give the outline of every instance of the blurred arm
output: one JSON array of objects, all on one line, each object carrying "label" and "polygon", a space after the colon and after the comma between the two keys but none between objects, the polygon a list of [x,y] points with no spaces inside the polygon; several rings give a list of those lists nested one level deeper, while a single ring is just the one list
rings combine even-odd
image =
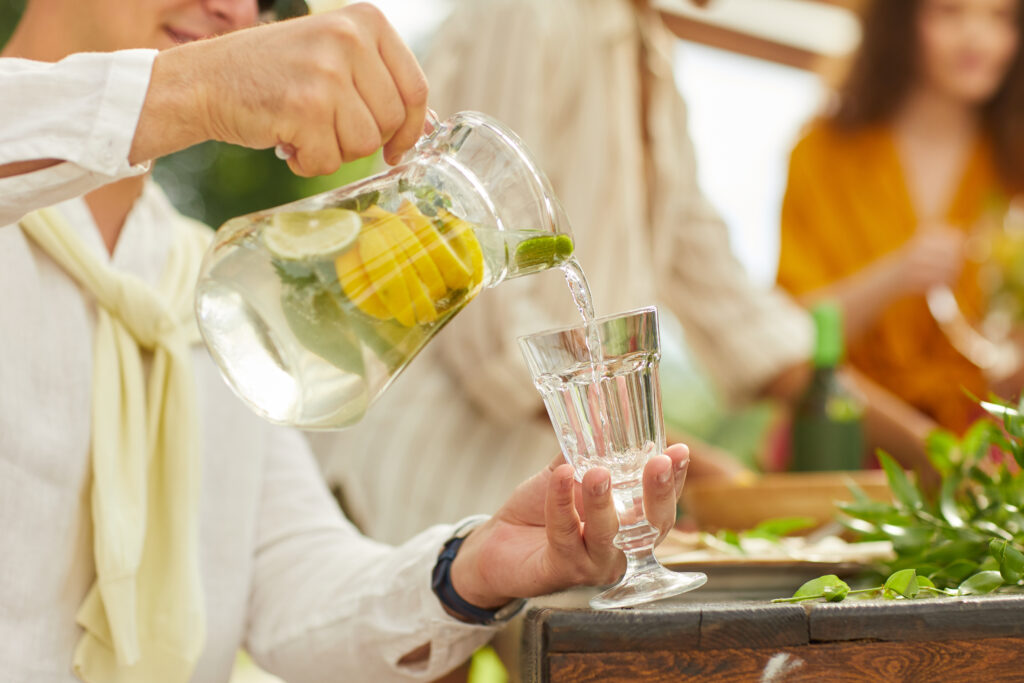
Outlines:
[{"label": "blurred arm", "polygon": [[[658,265],[660,293],[683,323],[688,343],[702,360],[727,398],[737,402],[776,389],[780,377],[807,362],[812,344],[812,328],[807,314],[780,291],[754,285],[731,250],[726,225],[703,196],[697,184],[695,153],[687,131],[686,106],[670,80],[652,91],[652,110],[658,115],[648,117],[652,137],[657,201],[652,218],[655,234],[654,257]],[[781,383],[794,391],[788,378]]]}]

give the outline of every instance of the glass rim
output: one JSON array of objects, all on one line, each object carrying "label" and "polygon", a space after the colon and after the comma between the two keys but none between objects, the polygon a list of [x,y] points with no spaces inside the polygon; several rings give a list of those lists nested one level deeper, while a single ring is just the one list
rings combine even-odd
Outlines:
[{"label": "glass rim", "polygon": [[[631,317],[638,317],[643,314],[650,313],[657,315],[658,309],[656,305],[650,305],[618,313],[610,314],[594,318],[591,324],[598,326],[604,323],[614,320]],[[554,336],[568,332],[582,330],[586,328],[586,323],[581,322],[580,324],[564,326],[518,336],[516,339],[519,344],[532,340],[547,336]]]}]

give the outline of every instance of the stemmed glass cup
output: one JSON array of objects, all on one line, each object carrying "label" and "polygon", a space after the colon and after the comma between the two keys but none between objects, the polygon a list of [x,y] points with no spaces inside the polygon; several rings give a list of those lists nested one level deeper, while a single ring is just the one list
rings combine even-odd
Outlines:
[{"label": "stemmed glass cup", "polygon": [[660,532],[647,521],[643,505],[642,471],[649,458],[664,451],[665,443],[658,371],[660,344],[656,308],[650,307],[593,320],[590,326],[586,324],[519,337],[520,346],[557,434],[564,457],[573,467],[579,481],[590,468],[601,466],[609,469],[614,503],[619,521],[619,531],[613,543],[627,555],[627,569],[619,583],[594,597],[589,604],[596,609],[626,607],[660,599],[700,587],[706,582],[705,574],[673,572],[663,567],[652,553]]}]

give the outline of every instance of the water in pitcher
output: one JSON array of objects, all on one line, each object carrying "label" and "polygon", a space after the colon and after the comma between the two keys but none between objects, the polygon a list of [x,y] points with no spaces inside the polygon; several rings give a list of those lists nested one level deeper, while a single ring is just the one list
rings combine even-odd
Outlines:
[{"label": "water in pitcher", "polygon": [[463,221],[445,194],[431,187],[400,186],[393,191],[367,193],[346,204],[309,211],[283,211],[234,219],[220,229],[230,231],[219,248],[225,253],[198,286],[197,311],[208,347],[222,367],[232,368],[239,395],[266,418],[279,423],[332,428],[357,423],[373,400],[431,337],[484,288],[502,279],[559,265],[571,256],[573,247],[569,236],[537,231],[498,230]]}]

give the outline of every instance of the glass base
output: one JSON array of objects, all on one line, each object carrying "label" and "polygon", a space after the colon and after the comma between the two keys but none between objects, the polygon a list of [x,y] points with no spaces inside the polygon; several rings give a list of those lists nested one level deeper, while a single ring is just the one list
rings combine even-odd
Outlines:
[{"label": "glass base", "polygon": [[625,575],[618,584],[592,598],[589,602],[590,607],[596,610],[628,607],[662,599],[693,590],[704,585],[707,580],[706,574],[693,572],[674,572],[659,565],[647,570]]}]

